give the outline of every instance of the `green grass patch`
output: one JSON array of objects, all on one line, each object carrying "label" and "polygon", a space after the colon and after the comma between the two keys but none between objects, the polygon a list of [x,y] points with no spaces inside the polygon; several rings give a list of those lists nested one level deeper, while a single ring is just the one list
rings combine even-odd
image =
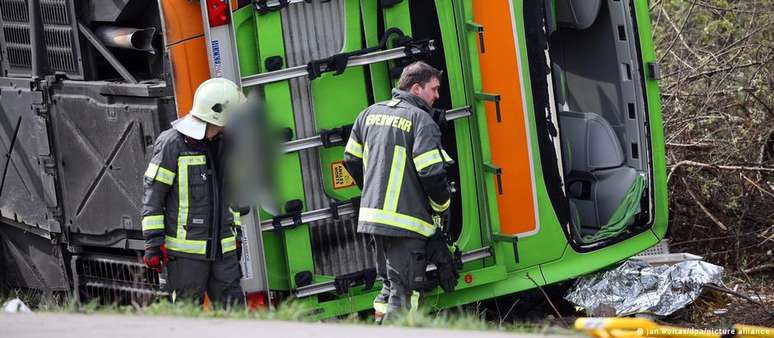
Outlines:
[{"label": "green grass patch", "polygon": [[[9,298],[2,300],[0,304],[17,297],[21,299],[36,312],[136,315],[153,316],[171,316],[195,318],[211,318],[257,320],[274,320],[296,322],[320,322],[314,319],[313,310],[305,307],[302,303],[290,301],[283,302],[271,311],[265,310],[250,311],[243,307],[206,309],[199,304],[188,301],[173,301],[162,299],[145,306],[137,305],[105,305],[96,300],[81,304],[61,299],[46,301],[41,301],[40,295],[20,294],[11,294]],[[561,328],[549,323],[522,323],[487,321],[474,307],[460,308],[433,312],[425,311],[404,314],[386,325],[403,327],[460,330],[496,331],[545,334],[578,335],[575,331]],[[375,325],[372,317],[355,314],[349,316],[325,320],[326,323],[333,323],[359,325]]]},{"label": "green grass patch", "polygon": [[81,305],[71,304],[57,308],[47,308],[38,310],[45,312],[57,312],[99,314],[114,314],[160,316],[173,316],[199,318],[249,319],[274,320],[305,322],[310,322],[309,310],[303,308],[301,304],[291,302],[283,304],[272,311],[262,310],[250,311],[243,307],[213,307],[206,310],[202,305],[188,301],[180,301],[172,302],[168,300],[160,300],[145,306],[137,305],[104,305],[95,300]]}]

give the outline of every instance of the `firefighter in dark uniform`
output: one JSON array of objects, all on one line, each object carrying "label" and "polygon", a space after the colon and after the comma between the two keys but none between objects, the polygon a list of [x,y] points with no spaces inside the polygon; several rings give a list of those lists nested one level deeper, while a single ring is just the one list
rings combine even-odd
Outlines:
[{"label": "firefighter in dark uniform", "polygon": [[144,176],[144,191],[142,215],[142,226],[145,243],[144,263],[150,268],[160,270],[164,264],[167,268],[169,289],[179,299],[187,299],[202,302],[205,292],[214,303],[224,305],[240,304],[244,301],[240,285],[241,272],[236,251],[240,224],[238,214],[234,213],[226,201],[224,189],[224,168],[222,130],[228,113],[245,101],[242,91],[232,82],[226,79],[215,78],[203,82],[197,89],[191,111],[184,117],[172,122],[172,128],[161,133],[155,142],[153,155]]},{"label": "firefighter in dark uniform", "polygon": [[375,243],[377,272],[384,280],[384,287],[373,303],[378,321],[387,320],[400,311],[412,308],[412,294],[425,285],[426,253],[426,240],[437,231],[432,214],[445,212],[450,204],[450,190],[447,182],[446,167],[452,161],[441,146],[441,133],[439,127],[432,117],[432,105],[438,98],[442,72],[423,62],[416,62],[405,67],[391,100],[375,104],[360,113],[355,122],[345,150],[344,158],[346,167],[362,191],[358,220],[358,233],[373,235]]}]

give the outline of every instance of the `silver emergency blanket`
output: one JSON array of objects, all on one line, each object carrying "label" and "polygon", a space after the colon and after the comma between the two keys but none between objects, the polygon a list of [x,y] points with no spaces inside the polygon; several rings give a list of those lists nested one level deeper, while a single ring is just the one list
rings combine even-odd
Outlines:
[{"label": "silver emergency blanket", "polygon": [[720,284],[723,271],[722,267],[698,260],[685,261],[669,265],[659,265],[653,266],[641,260],[632,259],[625,262],[615,269],[579,278],[565,297],[565,299],[586,310],[589,316],[623,316],[638,313],[647,313],[662,316],[668,315],[696,300],[701,293],[703,286],[709,283]]}]

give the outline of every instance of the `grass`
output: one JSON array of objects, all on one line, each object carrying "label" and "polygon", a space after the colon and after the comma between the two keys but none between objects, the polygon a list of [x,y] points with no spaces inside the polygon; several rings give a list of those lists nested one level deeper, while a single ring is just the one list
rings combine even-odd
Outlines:
[{"label": "grass", "polygon": [[[204,309],[201,305],[183,301],[171,302],[163,299],[145,306],[135,305],[102,305],[97,300],[82,304],[60,299],[45,301],[38,295],[17,292],[1,302],[19,297],[36,312],[65,313],[133,315],[162,316],[173,316],[197,318],[247,319],[256,320],[273,320],[297,322],[318,322],[310,315],[310,311],[300,303],[290,301],[283,303],[271,311],[260,310],[256,311],[249,311],[243,308],[226,308]],[[462,330],[497,331],[546,334],[576,334],[572,331],[561,329],[546,323],[513,323],[491,322],[484,320],[476,310],[471,308],[456,309],[434,312],[421,311],[399,317],[389,325],[402,327]],[[360,325],[374,325],[372,318],[363,318],[356,313],[349,316],[324,321],[334,323]]]}]

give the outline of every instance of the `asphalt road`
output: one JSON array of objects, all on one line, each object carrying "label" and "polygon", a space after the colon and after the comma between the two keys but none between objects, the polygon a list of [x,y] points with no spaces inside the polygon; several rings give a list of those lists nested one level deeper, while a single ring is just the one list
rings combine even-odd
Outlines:
[{"label": "asphalt road", "polygon": [[[266,338],[328,338],[408,338],[412,337],[475,338],[498,338],[502,337],[533,338],[548,336],[494,332],[419,329],[326,323],[300,323],[273,321],[148,316],[114,315],[58,314],[37,313],[33,314],[0,314],[0,338],[148,338],[160,337],[165,338],[245,338],[249,337]],[[563,336],[552,336],[558,338]]]}]

